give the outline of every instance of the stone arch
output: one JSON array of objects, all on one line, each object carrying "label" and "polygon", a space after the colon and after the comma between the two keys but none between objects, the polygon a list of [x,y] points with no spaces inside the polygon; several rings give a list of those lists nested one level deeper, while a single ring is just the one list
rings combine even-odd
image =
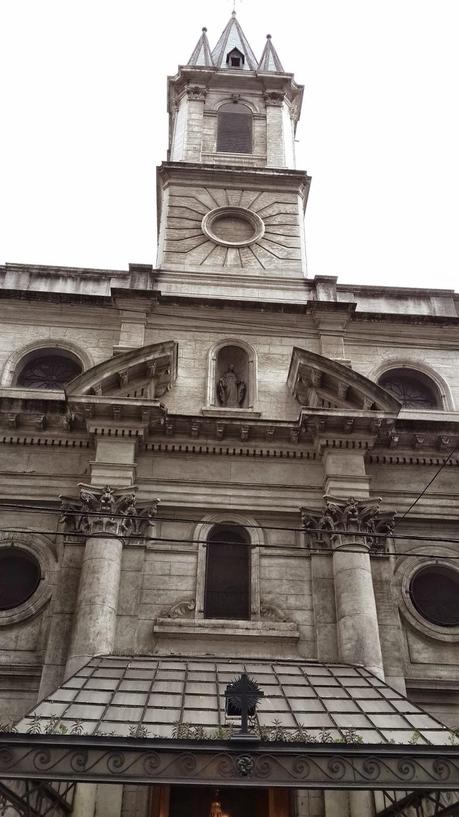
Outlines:
[{"label": "stone arch", "polygon": [[1,384],[4,387],[9,387],[14,385],[20,372],[26,364],[35,356],[39,356],[40,352],[50,352],[67,353],[72,357],[77,359],[80,363],[83,371],[91,368],[94,364],[93,360],[90,354],[72,342],[65,339],[55,338],[50,338],[41,339],[33,342],[13,352],[7,360],[2,373]]},{"label": "stone arch", "polygon": [[431,389],[438,403],[437,410],[454,410],[454,403],[451,391],[448,385],[440,375],[431,367],[423,362],[416,359],[404,358],[397,357],[388,359],[381,363],[370,372],[368,377],[377,383],[380,383],[381,378],[392,370],[403,369],[412,372],[414,376],[419,375],[421,381],[426,383]]},{"label": "stone arch", "polygon": [[[236,338],[228,337],[213,345],[209,352],[208,361],[207,406],[211,408],[227,408],[218,400],[217,385],[224,372],[225,366],[234,365],[236,374],[246,385],[246,392],[241,405],[231,407],[246,410],[252,410],[256,408],[257,402],[257,359],[255,350],[251,345],[244,341]],[[240,352],[232,350],[240,350]]]},{"label": "stone arch", "polygon": [[198,551],[197,565],[196,592],[195,619],[204,619],[204,605],[206,570],[207,540],[212,530],[216,525],[233,524],[244,529],[248,539],[248,546],[250,550],[250,620],[260,620],[260,547],[265,544],[264,532],[255,518],[230,511],[226,513],[215,513],[206,515],[201,522],[197,524],[193,534],[193,541],[197,543]]},{"label": "stone arch", "polygon": [[[215,102],[213,106],[210,110],[212,110],[218,113],[219,109],[223,106],[229,103],[234,103],[234,99],[231,95],[227,95],[222,97]],[[252,114],[256,114],[260,113],[259,109],[254,102],[243,97],[241,97],[236,100],[238,103],[247,107]]]}]

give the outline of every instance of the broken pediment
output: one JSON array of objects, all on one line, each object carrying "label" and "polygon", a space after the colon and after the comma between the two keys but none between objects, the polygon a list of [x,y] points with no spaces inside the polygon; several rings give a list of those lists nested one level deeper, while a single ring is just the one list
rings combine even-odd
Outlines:
[{"label": "broken pediment", "polygon": [[158,400],[171,388],[177,377],[177,343],[170,341],[152,344],[116,356],[93,367],[77,377],[66,388],[67,398],[94,395],[100,397],[144,400]]},{"label": "broken pediment", "polygon": [[347,366],[318,354],[295,347],[293,350],[287,383],[292,393],[301,405],[307,408],[356,411],[371,411],[398,414],[402,404],[385,390],[367,378],[354,371]]}]

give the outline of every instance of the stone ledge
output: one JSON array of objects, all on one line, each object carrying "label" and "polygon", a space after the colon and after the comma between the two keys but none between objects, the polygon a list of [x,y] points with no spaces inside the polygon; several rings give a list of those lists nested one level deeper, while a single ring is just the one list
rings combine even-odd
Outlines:
[{"label": "stone ledge", "polygon": [[261,417],[261,412],[248,408],[246,409],[233,407],[208,407],[200,409],[203,416],[213,417],[212,416],[230,419],[236,418],[243,419],[256,418]]},{"label": "stone ledge", "polygon": [[293,622],[282,622],[261,620],[257,621],[245,621],[222,619],[181,619],[157,618],[153,626],[154,633],[171,637],[176,636],[180,637],[184,636],[205,638],[224,637],[235,639],[250,639],[257,638],[273,640],[279,639],[298,640],[299,632],[297,625]]}]

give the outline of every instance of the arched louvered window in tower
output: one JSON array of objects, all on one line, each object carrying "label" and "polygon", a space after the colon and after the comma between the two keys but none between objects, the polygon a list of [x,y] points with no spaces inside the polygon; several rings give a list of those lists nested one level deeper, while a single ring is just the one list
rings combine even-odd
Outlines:
[{"label": "arched louvered window in tower", "polygon": [[237,102],[235,103],[228,103],[221,106],[218,112],[217,152],[252,153],[252,113],[248,107]]},{"label": "arched louvered window in tower", "polygon": [[229,524],[217,524],[211,530],[207,539],[207,551],[204,614],[205,618],[226,619],[250,619],[250,549],[248,533],[242,527]]}]

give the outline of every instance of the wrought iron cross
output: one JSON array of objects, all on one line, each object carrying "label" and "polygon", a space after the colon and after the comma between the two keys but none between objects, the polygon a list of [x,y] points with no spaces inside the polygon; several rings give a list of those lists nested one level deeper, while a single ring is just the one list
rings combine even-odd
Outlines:
[{"label": "wrought iron cross", "polygon": [[248,718],[251,711],[254,712],[257,702],[264,696],[264,692],[260,689],[257,683],[244,672],[240,676],[227,686],[225,693],[226,700],[241,717],[241,729],[239,734],[244,735],[249,734],[248,725]]}]

